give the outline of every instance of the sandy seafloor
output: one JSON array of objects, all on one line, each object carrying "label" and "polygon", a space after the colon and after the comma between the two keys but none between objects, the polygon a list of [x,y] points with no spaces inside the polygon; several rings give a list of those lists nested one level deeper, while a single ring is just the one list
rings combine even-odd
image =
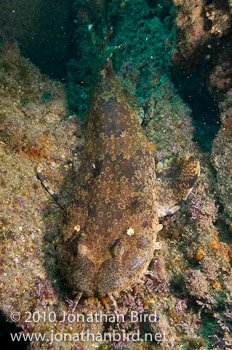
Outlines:
[{"label": "sandy seafloor", "polygon": [[[158,174],[177,157],[193,156],[200,160],[201,174],[197,184],[185,203],[178,212],[159,220],[164,225],[157,238],[161,248],[154,252],[154,257],[149,268],[150,273],[142,277],[141,282],[123,292],[116,298],[118,306],[125,318],[124,322],[116,323],[113,319],[88,319],[89,314],[112,315],[112,310],[107,310],[97,298],[82,298],[75,312],[77,319],[73,323],[67,316],[71,314],[72,294],[59,274],[56,256],[56,247],[62,211],[45,190],[36,176],[36,166],[42,161],[62,163],[67,166],[74,163],[78,166],[85,143],[85,124],[81,122],[78,113],[69,113],[67,93],[63,84],[42,74],[37,67],[21,55],[16,43],[5,42],[0,51],[0,293],[0,307],[7,322],[13,322],[22,329],[20,334],[32,334],[29,349],[166,349],[232,349],[232,275],[231,271],[232,257],[232,219],[231,194],[232,190],[231,139],[230,92],[229,87],[220,102],[221,128],[214,140],[210,152],[203,151],[194,138],[194,130],[191,109],[182,99],[168,76],[149,59],[139,66],[133,59],[124,63],[117,73],[118,79],[132,89],[149,90],[147,98],[142,101],[145,112],[143,127],[156,160]],[[116,334],[122,339],[122,334],[140,334],[138,341],[101,341],[103,333]],[[156,315],[157,319],[150,318],[131,321],[132,312],[138,312],[142,315]],[[146,87],[138,83],[139,70],[147,70]],[[223,80],[216,67],[210,76],[219,79],[211,84],[211,89]],[[81,339],[81,332],[88,333],[87,339]],[[34,338],[39,334],[46,337],[42,340]],[[7,329],[1,333],[6,338]],[[152,342],[144,340],[152,336]]]}]

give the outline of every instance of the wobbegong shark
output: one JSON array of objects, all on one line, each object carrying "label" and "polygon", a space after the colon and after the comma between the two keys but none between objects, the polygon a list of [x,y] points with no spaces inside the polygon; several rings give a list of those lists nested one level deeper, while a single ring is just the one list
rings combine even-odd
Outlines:
[{"label": "wobbegong shark", "polygon": [[85,146],[80,164],[76,174],[68,179],[67,172],[61,167],[44,162],[38,166],[37,173],[44,186],[64,210],[60,227],[59,240],[57,248],[57,254],[59,269],[67,284],[76,295],[76,304],[81,296],[102,298],[108,296],[113,304],[115,295],[133,285],[146,271],[153,257],[153,253],[157,246],[157,233],[163,228],[159,221],[159,217],[175,213],[187,198],[196,183],[200,173],[199,161],[193,157],[185,158],[177,162],[171,177],[156,178],[155,160],[152,152],[136,113],[115,76],[112,65],[106,63],[100,73],[92,93],[89,113]]}]

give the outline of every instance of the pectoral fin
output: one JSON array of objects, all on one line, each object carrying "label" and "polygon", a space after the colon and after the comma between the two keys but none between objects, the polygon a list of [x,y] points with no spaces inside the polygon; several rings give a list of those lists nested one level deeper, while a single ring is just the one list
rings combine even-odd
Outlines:
[{"label": "pectoral fin", "polygon": [[43,162],[38,165],[36,171],[38,177],[45,188],[48,192],[58,204],[61,208],[65,208],[69,201],[72,196],[74,186],[77,177],[76,172],[72,164],[66,165],[60,165],[56,163],[51,163]]},{"label": "pectoral fin", "polygon": [[156,207],[158,212],[158,216],[161,217],[167,215],[172,214],[178,210],[183,202],[185,201],[195,185],[197,181],[200,174],[200,166],[199,161],[192,157],[190,158],[186,158],[174,161],[170,168],[162,173],[158,174],[157,178],[156,195]]}]

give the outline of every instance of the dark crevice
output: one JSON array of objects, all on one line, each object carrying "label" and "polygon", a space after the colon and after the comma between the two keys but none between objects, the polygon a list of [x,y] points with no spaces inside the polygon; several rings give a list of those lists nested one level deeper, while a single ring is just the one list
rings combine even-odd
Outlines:
[{"label": "dark crevice", "polygon": [[191,116],[193,120],[193,124],[195,129],[194,136],[194,141],[198,144],[202,151],[206,152],[210,152],[214,138],[221,125],[220,120],[220,111],[218,107],[218,103],[208,91],[207,87],[201,77],[199,69],[188,74],[184,74],[180,72],[172,72],[171,78],[184,102],[188,104],[192,110]]},{"label": "dark crevice", "polygon": [[74,36],[73,27],[72,3],[71,0],[49,0],[40,0],[31,3],[31,7],[29,1],[6,1],[7,5],[1,1],[0,10],[0,39],[7,41],[15,41],[18,43],[22,56],[28,58],[44,73],[53,78],[63,81],[66,77],[67,69],[66,65],[68,60],[72,57],[72,41]]},{"label": "dark crevice", "polygon": [[18,334],[23,331],[20,327],[17,326],[13,323],[7,322],[5,317],[3,311],[0,310],[0,339],[1,349],[8,350],[24,350],[28,349],[30,343],[31,342],[22,340],[20,341],[12,341],[11,335],[11,333],[13,337],[16,334]]}]

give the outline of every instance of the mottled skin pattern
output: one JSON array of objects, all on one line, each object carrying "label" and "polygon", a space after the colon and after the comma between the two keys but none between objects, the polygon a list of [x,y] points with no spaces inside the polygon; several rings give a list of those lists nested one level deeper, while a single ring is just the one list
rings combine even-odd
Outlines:
[{"label": "mottled skin pattern", "polygon": [[46,189],[60,205],[64,210],[57,253],[60,270],[68,285],[77,294],[75,306],[81,295],[103,297],[107,294],[114,306],[113,294],[129,287],[139,279],[150,263],[156,243],[157,232],[163,227],[158,222],[158,217],[174,213],[187,198],[198,178],[200,173],[200,166],[198,161],[192,157],[179,160],[156,179],[154,159],[144,133],[140,125],[138,116],[128,102],[129,97],[128,93],[124,94],[118,82],[110,65],[105,65],[92,94],[85,150],[78,173],[74,172],[68,174],[67,169],[62,165],[43,163],[38,165],[37,174]]},{"label": "mottled skin pattern", "polygon": [[78,174],[78,181],[73,192],[73,198],[65,210],[61,227],[60,238],[58,246],[58,260],[60,269],[68,284],[74,291],[81,291],[85,295],[103,297],[107,294],[125,289],[132,285],[135,280],[139,278],[147,268],[152,258],[156,240],[157,233],[160,229],[155,200],[155,166],[154,159],[138,118],[127,102],[115,77],[112,69],[109,65],[101,73],[100,78],[94,90],[91,102],[85,150]]}]

